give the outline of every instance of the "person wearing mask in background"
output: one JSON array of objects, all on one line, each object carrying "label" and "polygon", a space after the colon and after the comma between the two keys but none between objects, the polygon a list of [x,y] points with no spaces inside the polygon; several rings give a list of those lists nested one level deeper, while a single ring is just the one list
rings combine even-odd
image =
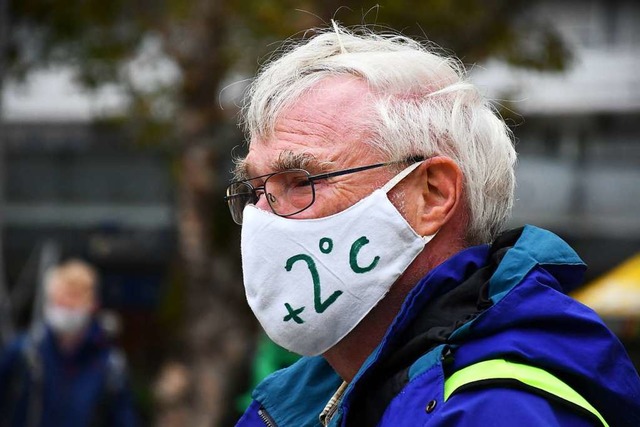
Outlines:
[{"label": "person wearing mask in background", "polygon": [[97,321],[95,316],[98,306],[97,272],[91,266],[81,260],[70,260],[52,269],[44,284],[44,320],[33,325],[28,333],[17,338],[7,349],[0,360],[0,426],[23,427],[75,427],[102,426],[127,427],[136,425],[136,419],[127,379],[125,358],[122,353],[111,345],[107,335]]},{"label": "person wearing mask in background", "polygon": [[640,426],[640,379],[622,345],[593,311],[565,295],[581,283],[585,266],[576,253],[556,235],[531,225],[503,232],[513,202],[516,155],[508,128],[466,76],[460,64],[407,37],[362,30],[352,31],[336,26],[299,43],[288,42],[281,56],[265,65],[250,86],[243,118],[249,146],[247,157],[237,160],[236,177],[225,194],[234,221],[241,225],[242,263],[247,301],[268,335],[279,345],[306,357],[266,378],[253,392],[254,400],[240,420],[238,426],[497,426]]}]

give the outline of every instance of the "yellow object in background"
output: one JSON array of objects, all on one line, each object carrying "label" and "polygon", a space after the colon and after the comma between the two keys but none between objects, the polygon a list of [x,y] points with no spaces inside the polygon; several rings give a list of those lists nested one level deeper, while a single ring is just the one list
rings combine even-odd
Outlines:
[{"label": "yellow object in background", "polygon": [[590,283],[582,287],[572,294],[574,298],[596,311],[599,315],[609,317],[640,317],[640,252]]}]

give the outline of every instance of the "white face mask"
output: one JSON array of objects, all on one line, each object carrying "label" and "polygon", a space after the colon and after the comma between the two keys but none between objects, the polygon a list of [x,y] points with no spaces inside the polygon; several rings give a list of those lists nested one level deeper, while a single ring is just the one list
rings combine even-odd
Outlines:
[{"label": "white face mask", "polygon": [[389,200],[386,193],[421,164],[415,163],[396,176],[383,187],[345,210],[327,217],[312,219],[287,219],[249,205],[244,209],[241,242],[244,282],[248,302],[265,331],[274,342],[291,351],[304,355],[319,355],[330,349],[353,329],[385,295],[393,284],[435,235],[422,237],[415,232]]},{"label": "white face mask", "polygon": [[90,320],[90,312],[85,309],[71,309],[50,304],[45,307],[45,320],[54,332],[66,335],[71,335],[76,334],[83,330],[88,324]]}]

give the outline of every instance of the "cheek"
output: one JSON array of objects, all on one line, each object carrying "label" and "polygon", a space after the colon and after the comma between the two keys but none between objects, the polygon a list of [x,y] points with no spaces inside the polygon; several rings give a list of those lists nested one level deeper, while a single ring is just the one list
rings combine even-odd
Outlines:
[{"label": "cheek", "polygon": [[403,216],[403,217],[407,218],[407,200],[405,192],[406,191],[400,190],[398,191],[391,191],[388,195],[389,199],[396,208]]},{"label": "cheek", "polygon": [[327,186],[317,193],[316,198],[316,202],[318,205],[319,216],[328,216],[342,211],[348,208],[370,194],[374,190],[368,191],[366,187],[355,185],[334,185],[332,186]]},{"label": "cheek", "polygon": [[394,189],[388,194],[391,202],[414,230],[417,230],[419,225],[419,219],[420,211],[417,205],[416,196],[411,193],[406,191],[403,189]]},{"label": "cheek", "polygon": [[302,212],[291,217],[294,219],[306,219],[327,217],[343,210],[352,205],[351,198],[339,190],[337,186],[325,185],[316,185],[315,199],[313,204],[308,208]]},{"label": "cheek", "polygon": [[94,304],[94,299],[96,297],[92,294],[87,292],[82,292],[84,293],[71,295],[70,294],[67,306],[72,309],[87,311],[89,311],[93,308]]}]

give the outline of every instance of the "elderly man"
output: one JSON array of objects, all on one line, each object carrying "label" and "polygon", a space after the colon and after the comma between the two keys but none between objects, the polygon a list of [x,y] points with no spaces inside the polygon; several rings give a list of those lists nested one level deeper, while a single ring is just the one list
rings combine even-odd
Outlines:
[{"label": "elderly man", "polygon": [[97,307],[97,274],[91,266],[81,260],[70,260],[52,270],[45,283],[44,322],[36,324],[27,335],[19,337],[0,358],[0,425],[36,427],[41,426],[69,427],[92,426],[132,426],[136,424],[132,402],[128,388],[123,355],[111,346],[104,332],[94,318]]},{"label": "elderly man", "polygon": [[337,26],[295,46],[264,67],[251,86],[244,118],[250,144],[247,157],[238,161],[235,181],[229,185],[226,196],[234,221],[242,225],[242,260],[247,300],[268,335],[281,346],[308,357],[266,379],[253,393],[254,401],[239,422],[239,426],[515,426],[635,426],[640,425],[640,381],[623,347],[594,312],[564,294],[579,285],[585,266],[573,250],[554,234],[531,226],[501,233],[513,202],[515,153],[508,129],[465,76],[461,66],[452,59],[441,57],[413,40],[396,35],[376,35],[363,30],[357,34]]}]

